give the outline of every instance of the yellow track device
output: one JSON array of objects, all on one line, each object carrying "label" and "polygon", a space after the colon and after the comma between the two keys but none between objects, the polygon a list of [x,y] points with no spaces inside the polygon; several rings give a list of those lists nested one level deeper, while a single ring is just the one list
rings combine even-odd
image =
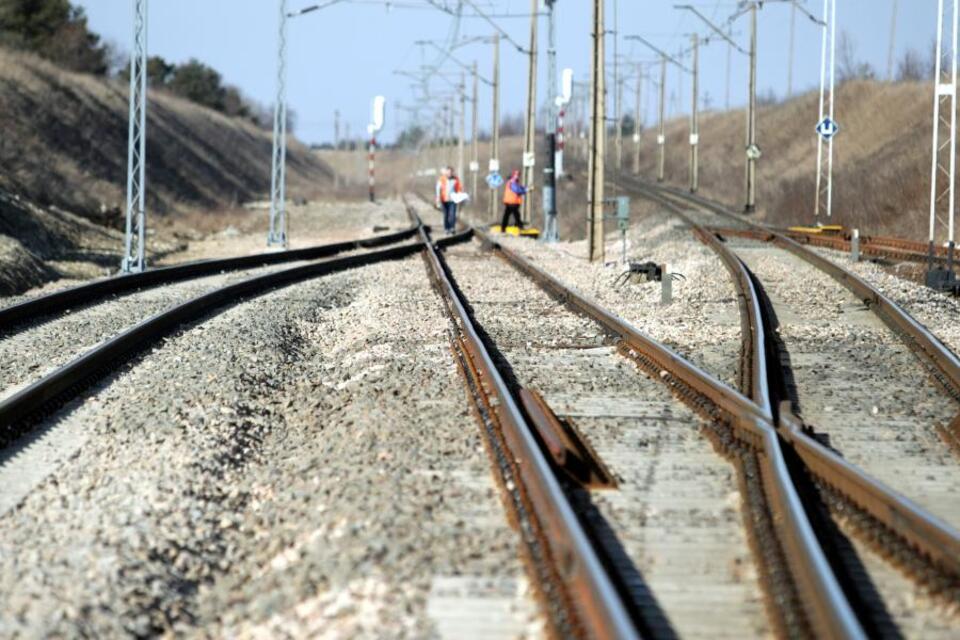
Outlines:
[{"label": "yellow track device", "polygon": [[822,226],[814,226],[810,227],[804,226],[796,226],[788,227],[788,231],[807,234],[826,235],[841,235],[845,230],[842,225],[824,225]]},{"label": "yellow track device", "polygon": [[489,229],[491,233],[505,233],[517,237],[527,237],[538,238],[540,235],[540,230],[532,227],[522,229],[515,226],[508,226],[504,232],[500,225],[491,225]]}]

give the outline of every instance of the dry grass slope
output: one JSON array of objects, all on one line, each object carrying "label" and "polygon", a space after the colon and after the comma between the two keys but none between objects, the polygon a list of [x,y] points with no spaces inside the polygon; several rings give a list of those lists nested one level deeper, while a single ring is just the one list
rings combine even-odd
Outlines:
[{"label": "dry grass slope", "polygon": [[[931,132],[932,86],[928,83],[904,83],[852,82],[842,85],[836,93],[836,117],[842,128],[835,142],[834,177],[834,215],[838,222],[870,232],[925,239],[929,204],[929,164]],[[758,205],[762,215],[776,223],[808,223],[812,221],[815,191],[816,140],[814,130],[818,117],[818,94],[813,91],[781,104],[761,107],[758,116],[758,140],[764,154],[758,168]],[[702,194],[738,206],[743,203],[745,113],[741,111],[705,114],[701,126]],[[678,186],[687,186],[687,120],[679,119],[667,123],[667,181]],[[655,176],[655,133],[649,129],[642,138],[645,146],[642,175]]]},{"label": "dry grass slope", "polygon": [[[117,226],[125,196],[128,92],[126,84],[64,71],[29,54],[0,50],[0,112],[3,116],[3,135],[0,139],[0,189],[19,194],[41,205],[53,205],[101,222]],[[260,198],[269,192],[271,135],[247,122],[233,119],[161,92],[151,92],[148,113],[148,205],[151,212],[163,215],[198,209],[223,209],[248,200]],[[288,175],[291,197],[309,197],[329,182],[329,168],[298,143],[290,143]]]}]

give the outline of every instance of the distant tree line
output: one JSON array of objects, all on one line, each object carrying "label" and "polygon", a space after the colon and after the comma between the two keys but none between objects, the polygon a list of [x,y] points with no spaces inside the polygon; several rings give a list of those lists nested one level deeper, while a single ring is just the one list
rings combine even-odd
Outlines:
[{"label": "distant tree line", "polygon": [[68,0],[0,0],[0,45],[33,52],[69,70],[100,75],[108,74],[111,52],[110,47],[101,42],[100,37],[89,30],[83,8],[73,6]]},{"label": "distant tree line", "polygon": [[[32,52],[67,70],[101,76],[115,76],[129,80],[129,57],[102,41],[100,36],[90,30],[84,10],[67,0],[0,0],[0,46]],[[236,87],[225,83],[219,72],[195,59],[178,65],[157,56],[148,58],[147,74],[149,87],[160,89],[232,117],[243,118],[265,128],[272,127],[273,116],[271,108],[263,107],[247,97]],[[296,119],[293,111],[288,111],[288,130],[293,131]]]}]

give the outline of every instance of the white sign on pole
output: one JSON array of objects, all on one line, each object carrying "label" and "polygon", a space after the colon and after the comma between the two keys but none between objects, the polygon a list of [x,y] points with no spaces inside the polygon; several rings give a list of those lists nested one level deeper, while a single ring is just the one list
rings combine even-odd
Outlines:
[{"label": "white sign on pole", "polygon": [[569,103],[572,98],[573,89],[574,73],[573,69],[568,68],[563,70],[561,84],[561,94],[556,99],[557,106],[561,107]]},{"label": "white sign on pole", "polygon": [[384,96],[376,96],[373,101],[371,115],[371,126],[374,132],[381,130],[383,128],[385,120],[385,106],[386,100]]},{"label": "white sign on pole", "polygon": [[498,159],[491,158],[489,161],[488,170],[489,172],[494,173],[499,172],[500,168],[500,164]]},{"label": "white sign on pole", "polygon": [[475,161],[471,161],[469,164],[469,170],[472,172],[478,172],[480,167],[480,166],[479,162]]},{"label": "white sign on pole", "polygon": [[662,145],[665,144],[665,136],[663,135],[658,135],[657,137],[657,141],[658,145]]},{"label": "white sign on pole", "polygon": [[840,128],[838,124],[828,116],[823,118],[823,120],[819,122],[816,128],[817,133],[826,141],[828,141],[838,134]]},{"label": "white sign on pole", "polygon": [[524,152],[523,157],[523,166],[527,168],[535,166],[535,152]]},{"label": "white sign on pole", "polygon": [[757,160],[761,158],[762,153],[760,149],[755,143],[746,148],[746,155],[748,159],[753,160]]},{"label": "white sign on pole", "polygon": [[693,133],[695,134],[690,134],[690,139],[689,137],[690,145],[694,146],[698,145],[699,141],[699,134]]}]

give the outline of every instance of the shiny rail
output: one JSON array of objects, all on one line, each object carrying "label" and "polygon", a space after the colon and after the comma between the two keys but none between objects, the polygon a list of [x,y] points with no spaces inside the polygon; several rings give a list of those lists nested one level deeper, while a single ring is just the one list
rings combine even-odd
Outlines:
[{"label": "shiny rail", "polygon": [[253,277],[211,291],[174,306],[139,323],[92,349],[0,402],[0,448],[8,446],[33,428],[43,417],[75,397],[91,384],[119,366],[133,356],[185,324],[201,319],[230,306],[242,299],[260,295],[270,290],[324,275],[388,260],[396,260],[416,254],[421,248],[420,243],[410,243],[350,256],[325,260]]},{"label": "shiny rail", "polygon": [[[925,560],[929,570],[954,584],[960,584],[960,532],[945,522],[844,459],[812,437],[808,428],[785,404],[777,414],[777,428],[781,437],[797,454],[807,470],[818,480],[835,491],[852,505],[870,516],[890,533],[905,543]],[[914,332],[912,340],[926,341],[933,353],[941,353],[948,363],[956,360],[952,353],[907,314],[860,279],[823,258],[801,247],[788,238],[776,243],[798,255],[798,247],[803,254],[811,254],[806,259],[842,282],[876,311],[877,299],[884,307],[881,317],[888,323]],[[694,233],[715,250],[726,263],[732,254],[717,237],[692,221],[676,203],[677,198],[698,205],[701,199],[687,198],[674,194],[672,198],[664,196],[661,190],[645,185],[641,189],[649,198],[663,205],[694,228]],[[776,239],[777,234],[767,229],[755,228],[759,237]],[[755,290],[741,290],[742,295],[755,295]],[[765,348],[758,340],[752,349],[759,350]],[[726,211],[723,215],[734,216],[742,222],[742,218]],[[752,332],[756,337],[762,332]]]},{"label": "shiny rail", "polygon": [[377,236],[286,251],[227,258],[195,261],[187,263],[150,269],[144,272],[119,275],[43,295],[0,309],[0,336],[11,335],[26,323],[59,314],[67,310],[97,302],[111,296],[216,274],[220,273],[306,260],[315,260],[362,248],[373,248],[391,245],[412,238],[417,232],[417,227],[413,226],[398,232]]},{"label": "shiny rail", "polygon": [[[466,301],[454,283],[441,254],[431,241],[424,228],[420,232],[425,249],[424,256],[435,285],[441,294],[450,315],[457,327],[471,366],[477,371],[486,391],[496,399],[494,413],[509,450],[516,476],[521,481],[530,514],[535,520],[534,526],[547,550],[538,556],[552,559],[550,572],[559,583],[564,610],[550,620],[554,635],[599,638],[640,638],[629,611],[588,536],[541,445],[484,343],[466,307]],[[558,603],[546,603],[548,612]],[[521,516],[521,529],[526,530]]]},{"label": "shiny rail", "polygon": [[[846,598],[821,548],[790,475],[773,422],[770,405],[762,406],[721,382],[668,348],[649,337],[510,249],[502,246],[486,233],[475,229],[476,233],[489,248],[556,298],[583,315],[592,319],[618,338],[621,350],[630,352],[653,366],[645,367],[660,372],[659,379],[705,414],[723,421],[732,427],[737,438],[760,452],[764,491],[767,495],[767,503],[772,510],[793,582],[799,591],[807,622],[816,635],[823,637],[861,638],[865,635],[857,617]],[[762,367],[753,384],[759,397],[769,397]],[[754,349],[751,359],[763,361],[763,349]],[[758,323],[756,335],[762,344],[762,325]],[[731,269],[742,269],[742,265],[731,262]],[[759,314],[759,309],[754,308],[751,313]]]}]

